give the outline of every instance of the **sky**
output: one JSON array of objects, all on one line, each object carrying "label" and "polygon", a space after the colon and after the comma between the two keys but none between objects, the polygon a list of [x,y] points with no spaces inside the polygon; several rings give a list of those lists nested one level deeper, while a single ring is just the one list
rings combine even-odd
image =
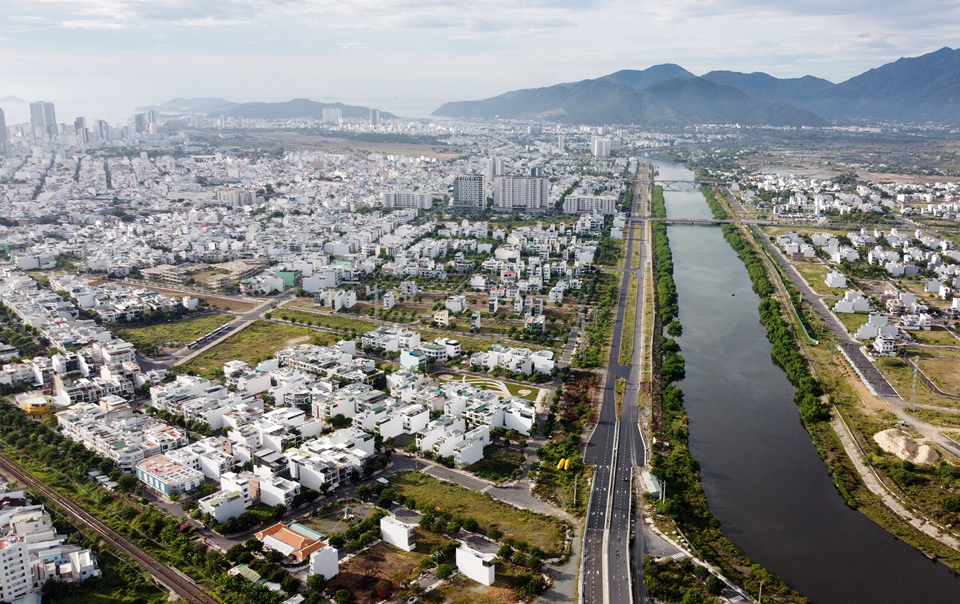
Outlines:
[{"label": "sky", "polygon": [[[300,97],[367,104],[402,115],[424,117],[444,101],[486,98],[506,91],[597,77],[622,69],[642,69],[660,63],[676,63],[699,75],[715,69],[765,72],[778,77],[813,75],[838,82],[903,56],[915,56],[960,43],[960,1],[944,0],[665,0],[658,2],[617,0],[0,0],[0,96],[56,102],[58,121],[68,122],[77,114],[124,122],[135,106],[156,104],[174,97],[221,97],[234,101],[277,101]],[[10,124],[30,119],[27,106],[0,102]]]}]

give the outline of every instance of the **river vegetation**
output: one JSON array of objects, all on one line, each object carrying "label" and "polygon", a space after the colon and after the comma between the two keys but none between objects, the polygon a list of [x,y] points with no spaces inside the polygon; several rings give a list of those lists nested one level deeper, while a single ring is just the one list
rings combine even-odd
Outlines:
[{"label": "river vegetation", "polygon": [[[778,577],[748,559],[721,533],[719,520],[710,512],[701,481],[700,465],[689,451],[689,419],[683,404],[683,391],[675,384],[685,376],[685,365],[680,346],[675,339],[662,337],[659,346],[660,354],[655,357],[659,379],[660,421],[653,424],[659,427],[651,461],[651,471],[665,486],[663,499],[655,503],[657,513],[670,518],[685,536],[701,558],[709,563],[727,578],[751,593],[758,593],[761,580],[764,586],[764,602],[807,602],[804,598],[790,588]],[[691,564],[684,565],[672,561],[658,562],[649,557],[645,562],[644,583],[650,595],[664,602],[716,602],[721,584],[701,567]],[[677,305],[676,291],[672,276],[672,258],[666,238],[666,227],[660,223],[654,223],[655,262],[661,267],[667,259],[671,271],[655,270],[659,295],[660,280],[668,276],[673,294],[671,304]],[[654,193],[654,215],[664,215],[662,188]],[[677,323],[673,331],[682,333],[682,326],[674,320],[675,310],[667,320],[661,306],[661,324]],[[663,238],[657,241],[657,226],[663,228]],[[766,281],[766,290],[773,291],[772,285]],[[663,298],[658,295],[658,303],[662,304]]]},{"label": "river vegetation", "polygon": [[[654,248],[654,264],[657,298],[661,321],[665,324],[669,324],[679,313],[677,292],[673,274],[673,261],[668,238],[666,225],[661,222],[651,222]],[[662,186],[655,186],[652,201],[652,216],[663,218],[667,217]]]}]

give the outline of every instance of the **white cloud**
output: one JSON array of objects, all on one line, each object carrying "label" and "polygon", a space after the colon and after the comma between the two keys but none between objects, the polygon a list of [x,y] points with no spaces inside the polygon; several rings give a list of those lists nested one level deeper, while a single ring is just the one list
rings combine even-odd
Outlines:
[{"label": "white cloud", "polygon": [[90,20],[74,20],[72,21],[64,21],[58,24],[58,27],[66,29],[84,29],[99,30],[120,29],[124,27],[124,25],[120,23],[104,21]]}]

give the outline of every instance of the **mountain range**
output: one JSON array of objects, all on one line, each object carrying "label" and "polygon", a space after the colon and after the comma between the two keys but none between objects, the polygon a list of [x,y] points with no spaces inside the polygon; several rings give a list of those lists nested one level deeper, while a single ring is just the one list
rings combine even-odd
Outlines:
[{"label": "mountain range", "polygon": [[[153,106],[138,107],[137,111],[153,110],[179,112],[191,112],[210,116],[241,117],[256,119],[282,119],[311,118],[322,119],[324,108],[340,108],[344,118],[368,118],[371,110],[367,107],[347,105],[340,103],[324,103],[301,98],[283,102],[260,102],[238,103],[219,98],[200,98],[188,99],[178,98]],[[397,117],[387,112],[381,112],[381,118],[387,119]]]},{"label": "mountain range", "polygon": [[960,50],[945,48],[919,57],[904,58],[868,71],[839,84],[811,76],[782,80],[767,74],[714,71],[699,77],[678,65],[670,64],[657,65],[644,70],[623,70],[599,78],[541,88],[512,91],[489,99],[446,103],[436,110],[432,115],[451,117],[543,119],[562,122],[592,124],[627,123],[656,127],[685,126],[700,123],[739,123],[744,125],[817,126],[829,123],[874,122],[919,122],[960,123]]}]

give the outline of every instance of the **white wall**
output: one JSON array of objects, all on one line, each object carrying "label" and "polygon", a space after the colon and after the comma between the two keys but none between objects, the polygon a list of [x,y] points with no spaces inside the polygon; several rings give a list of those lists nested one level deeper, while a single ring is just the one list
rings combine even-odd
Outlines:
[{"label": "white wall", "polygon": [[495,567],[489,559],[485,559],[483,554],[462,544],[456,551],[456,561],[458,569],[463,575],[477,582],[487,586],[492,585],[495,579]]},{"label": "white wall", "polygon": [[339,573],[338,550],[328,545],[311,554],[309,560],[309,574],[320,574],[329,579],[335,576]]}]

